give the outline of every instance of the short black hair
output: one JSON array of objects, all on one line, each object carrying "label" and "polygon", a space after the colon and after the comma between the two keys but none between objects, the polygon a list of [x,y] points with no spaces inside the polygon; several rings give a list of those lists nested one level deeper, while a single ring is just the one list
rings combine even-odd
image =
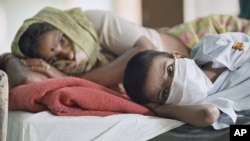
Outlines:
[{"label": "short black hair", "polygon": [[147,50],[138,53],[134,56],[131,59],[128,63],[125,70],[123,82],[124,87],[127,94],[131,99],[133,101],[140,104],[145,104],[150,101],[149,100],[145,95],[145,88],[147,76],[151,65],[152,65],[152,62],[155,57],[160,56],[171,58],[173,58],[174,57],[170,54],[166,52],[163,52],[151,50]]},{"label": "short black hair", "polygon": [[39,44],[39,37],[43,34],[50,31],[51,31],[58,29],[48,23],[42,22],[44,23],[35,23],[29,26],[27,30],[22,34],[18,42],[18,44],[22,53],[26,56],[33,58],[39,57],[37,52],[40,45]]}]

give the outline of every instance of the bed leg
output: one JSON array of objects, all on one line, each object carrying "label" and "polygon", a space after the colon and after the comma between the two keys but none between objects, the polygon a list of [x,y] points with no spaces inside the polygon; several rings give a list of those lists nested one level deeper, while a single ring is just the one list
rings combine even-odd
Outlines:
[{"label": "bed leg", "polygon": [[0,141],[7,141],[7,133],[8,117],[8,96],[9,92],[8,83],[8,78],[6,74],[6,73],[1,70],[0,71]]}]

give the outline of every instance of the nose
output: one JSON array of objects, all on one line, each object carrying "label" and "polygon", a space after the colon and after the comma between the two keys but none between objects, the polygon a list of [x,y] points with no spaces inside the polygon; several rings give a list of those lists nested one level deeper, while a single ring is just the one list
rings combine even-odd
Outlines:
[{"label": "nose", "polygon": [[57,54],[57,59],[64,60],[74,60],[74,51],[70,48],[64,48],[61,47],[57,48],[57,52],[56,50]]}]

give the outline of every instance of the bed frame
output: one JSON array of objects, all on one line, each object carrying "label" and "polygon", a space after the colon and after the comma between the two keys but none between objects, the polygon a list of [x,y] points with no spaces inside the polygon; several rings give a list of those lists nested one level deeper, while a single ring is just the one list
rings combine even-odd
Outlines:
[{"label": "bed frame", "polygon": [[6,74],[6,73],[1,70],[0,71],[0,141],[6,141],[7,133],[8,116],[8,88],[9,90],[8,85],[8,78]]}]

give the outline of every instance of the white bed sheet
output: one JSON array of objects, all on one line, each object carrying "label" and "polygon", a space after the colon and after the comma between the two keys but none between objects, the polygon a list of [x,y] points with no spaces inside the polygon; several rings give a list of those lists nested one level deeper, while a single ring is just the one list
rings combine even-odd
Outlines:
[{"label": "white bed sheet", "polygon": [[53,115],[47,111],[38,113],[32,113],[19,111],[11,112],[9,114],[8,130],[7,141],[73,141],[105,141],[109,140],[124,141],[144,141],[152,138],[160,134],[180,126],[184,123],[179,121],[169,119],[142,115],[136,114],[121,114],[103,117],[93,116],[57,116]]}]

